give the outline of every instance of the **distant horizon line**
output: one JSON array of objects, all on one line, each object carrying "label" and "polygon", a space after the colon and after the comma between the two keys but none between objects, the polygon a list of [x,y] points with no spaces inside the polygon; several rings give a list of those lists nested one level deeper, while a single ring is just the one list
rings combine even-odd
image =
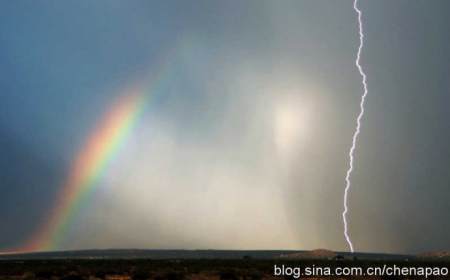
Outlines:
[{"label": "distant horizon line", "polygon": [[180,249],[165,249],[143,248],[92,248],[88,249],[73,249],[63,250],[41,251],[17,251],[1,252],[0,250],[0,255],[33,254],[45,254],[58,253],[73,252],[96,251],[244,251],[248,252],[253,251],[260,251],[258,252],[267,251],[294,252],[310,252],[320,250],[324,250],[336,253],[342,254],[367,254],[390,255],[407,255],[412,256],[421,254],[432,253],[444,253],[444,251],[430,251],[419,253],[397,253],[375,252],[362,252],[340,251],[335,251],[327,249],[322,248],[310,249],[311,250],[305,249]]}]

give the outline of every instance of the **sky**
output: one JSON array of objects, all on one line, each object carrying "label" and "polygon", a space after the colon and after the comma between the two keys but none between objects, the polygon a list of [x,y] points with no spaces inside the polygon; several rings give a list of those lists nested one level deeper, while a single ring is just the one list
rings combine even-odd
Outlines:
[{"label": "sky", "polygon": [[[289,0],[207,1],[30,1],[0,1],[0,225],[0,251],[130,248],[153,249],[274,249],[307,250],[322,248],[338,251],[349,251],[343,232],[342,212],[346,173],[349,167],[349,152],[363,92],[361,76],[355,64],[359,43],[359,25],[352,1]],[[356,151],[348,203],[349,235],[356,251],[413,254],[434,251],[450,251],[450,203],[450,132],[448,127],[450,98],[448,80],[450,72],[449,1],[415,1],[359,0],[364,33],[361,64],[367,76],[368,94]]]}]

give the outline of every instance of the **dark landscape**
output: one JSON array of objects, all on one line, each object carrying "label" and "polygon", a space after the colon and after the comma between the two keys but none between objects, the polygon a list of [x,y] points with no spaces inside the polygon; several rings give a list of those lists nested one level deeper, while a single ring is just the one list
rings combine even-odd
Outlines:
[{"label": "dark landscape", "polygon": [[[370,267],[396,266],[401,267],[421,267],[448,268],[450,261],[449,254],[434,254],[430,253],[414,256],[408,255],[336,252],[321,249],[310,251],[247,250],[89,250],[33,253],[9,254],[0,255],[0,280],[24,279],[31,280],[35,279],[68,280],[145,280],[149,279],[160,280],[250,280],[295,279],[295,275],[275,275],[275,267],[295,267],[303,270],[308,267],[318,269],[316,275],[302,276],[300,278],[321,279],[426,279],[427,277],[410,275],[406,276],[345,276],[327,275],[319,269],[329,268],[332,272],[338,267],[342,268],[361,267],[364,271]],[[440,279],[450,279],[448,276],[428,276],[427,278]]]}]

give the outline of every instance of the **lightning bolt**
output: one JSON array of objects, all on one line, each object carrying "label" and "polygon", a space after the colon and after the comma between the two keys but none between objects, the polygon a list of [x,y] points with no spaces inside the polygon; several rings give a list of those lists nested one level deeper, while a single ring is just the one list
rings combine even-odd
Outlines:
[{"label": "lightning bolt", "polygon": [[356,148],[356,144],[358,136],[360,132],[361,124],[361,120],[364,113],[364,105],[365,99],[368,93],[366,81],[366,76],[362,69],[360,63],[360,59],[361,53],[363,46],[363,27],[361,19],[361,11],[358,9],[357,4],[358,0],[354,0],[354,8],[358,15],[360,42],[357,55],[356,64],[362,77],[362,83],[364,87],[364,93],[361,98],[360,108],[361,110],[359,115],[357,119],[357,125],[355,133],[353,137],[352,146],[349,153],[350,161],[350,166],[347,172],[346,179],[347,184],[345,189],[344,196],[344,212],[342,213],[344,226],[344,234],[347,242],[350,247],[351,252],[354,252],[353,245],[348,234],[348,225],[347,221],[348,205],[348,194],[351,186],[350,177],[353,170],[353,166],[354,160],[353,155]]}]

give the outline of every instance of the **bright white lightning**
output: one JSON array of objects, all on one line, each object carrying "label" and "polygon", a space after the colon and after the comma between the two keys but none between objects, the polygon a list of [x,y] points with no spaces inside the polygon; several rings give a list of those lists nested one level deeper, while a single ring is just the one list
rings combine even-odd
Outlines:
[{"label": "bright white lightning", "polygon": [[357,119],[357,125],[355,133],[353,139],[352,146],[349,153],[350,161],[350,166],[346,176],[346,181],[347,183],[344,194],[344,212],[342,213],[343,217],[344,227],[344,234],[348,244],[349,244],[351,252],[354,252],[353,245],[348,234],[348,227],[347,220],[346,216],[348,211],[348,193],[351,185],[350,178],[351,174],[353,170],[353,160],[354,162],[353,154],[356,148],[356,144],[357,138],[360,132],[361,122],[362,117],[364,113],[364,105],[365,99],[368,93],[366,81],[366,76],[361,67],[360,62],[361,51],[363,47],[363,28],[361,18],[361,12],[356,5],[358,0],[354,0],[354,8],[358,15],[359,27],[360,43],[357,55],[356,64],[362,77],[362,81],[364,88],[364,93],[362,96],[360,106],[361,111]]}]

